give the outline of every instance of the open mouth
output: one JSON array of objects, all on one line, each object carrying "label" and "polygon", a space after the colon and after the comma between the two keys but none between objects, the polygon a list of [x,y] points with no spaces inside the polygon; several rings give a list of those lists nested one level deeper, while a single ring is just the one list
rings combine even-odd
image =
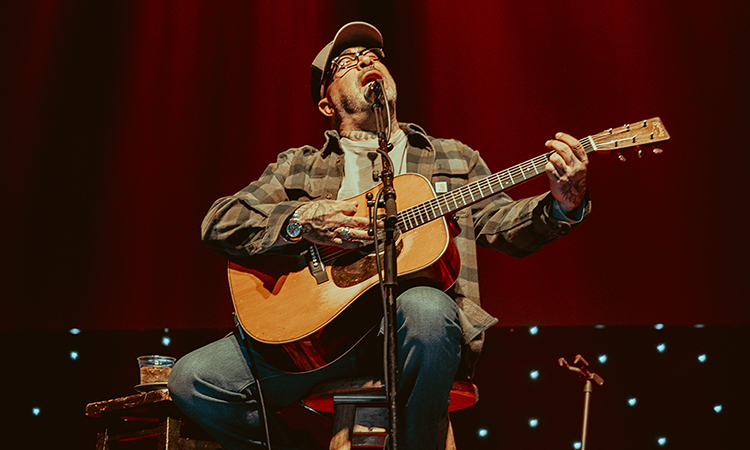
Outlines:
[{"label": "open mouth", "polygon": [[382,77],[380,74],[373,72],[369,72],[362,80],[362,86],[364,86],[371,82],[376,80],[378,79],[382,79]]}]

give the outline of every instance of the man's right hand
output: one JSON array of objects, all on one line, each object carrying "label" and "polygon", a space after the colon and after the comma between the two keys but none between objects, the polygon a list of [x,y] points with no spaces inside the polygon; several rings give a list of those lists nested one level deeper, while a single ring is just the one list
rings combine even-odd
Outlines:
[{"label": "man's right hand", "polygon": [[302,229],[302,237],[311,242],[323,245],[333,245],[351,249],[355,249],[373,241],[368,233],[369,221],[367,217],[355,216],[357,209],[357,203],[353,202],[333,200],[316,200],[318,201],[307,202],[298,208],[297,213]]}]

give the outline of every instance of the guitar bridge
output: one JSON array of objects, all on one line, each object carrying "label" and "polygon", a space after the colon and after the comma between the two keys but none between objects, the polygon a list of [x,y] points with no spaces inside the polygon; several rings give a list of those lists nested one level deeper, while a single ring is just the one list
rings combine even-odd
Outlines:
[{"label": "guitar bridge", "polygon": [[307,251],[303,252],[302,256],[306,260],[309,271],[315,277],[317,284],[321,284],[325,282],[329,281],[328,275],[325,269],[325,266],[322,260],[319,250],[315,244],[311,245]]}]

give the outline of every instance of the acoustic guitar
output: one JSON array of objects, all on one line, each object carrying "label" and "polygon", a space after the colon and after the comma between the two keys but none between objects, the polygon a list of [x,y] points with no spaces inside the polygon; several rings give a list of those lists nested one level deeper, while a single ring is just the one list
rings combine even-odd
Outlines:
[{"label": "acoustic guitar", "polygon": [[[304,241],[288,247],[285,254],[264,254],[228,262],[228,276],[235,312],[241,326],[254,340],[253,346],[273,365],[283,371],[302,372],[322,368],[341,357],[379,324],[383,314],[380,289],[371,289],[380,283],[372,246],[352,251],[333,246],[320,246]],[[404,174],[393,178],[397,194],[397,264],[399,289],[416,284],[429,284],[445,290],[455,282],[460,270],[460,261],[449,225],[445,217],[544,173],[551,151],[485,178],[437,196],[428,179],[416,174]],[[586,152],[611,153],[637,147],[640,156],[640,146],[668,140],[669,135],[660,119],[656,117],[605,131],[579,140]],[[352,199],[358,202],[357,216],[368,217],[366,192]],[[375,194],[381,187],[377,186],[368,192]]]}]

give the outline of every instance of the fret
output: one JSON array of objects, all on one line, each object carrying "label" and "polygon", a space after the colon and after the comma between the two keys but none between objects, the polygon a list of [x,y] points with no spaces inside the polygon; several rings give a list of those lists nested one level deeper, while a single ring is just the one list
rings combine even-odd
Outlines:
[{"label": "fret", "polygon": [[413,212],[414,223],[418,226],[423,224],[427,222],[426,218],[423,211],[419,208]]},{"label": "fret", "polygon": [[423,224],[428,222],[431,220],[429,214],[429,209],[425,206],[421,206],[418,208],[417,221],[421,224]]},{"label": "fret", "polygon": [[425,212],[426,218],[427,216],[428,221],[434,220],[436,218],[441,216],[435,212],[434,202],[430,201],[428,205],[426,202]]},{"label": "fret", "polygon": [[464,193],[464,189],[462,188],[461,188],[457,190],[461,197],[461,202],[463,203],[459,206],[461,207],[465,206],[467,204]]},{"label": "fret", "polygon": [[415,228],[413,220],[414,220],[414,218],[412,214],[409,214],[407,217],[408,223],[409,221],[410,228]]}]

